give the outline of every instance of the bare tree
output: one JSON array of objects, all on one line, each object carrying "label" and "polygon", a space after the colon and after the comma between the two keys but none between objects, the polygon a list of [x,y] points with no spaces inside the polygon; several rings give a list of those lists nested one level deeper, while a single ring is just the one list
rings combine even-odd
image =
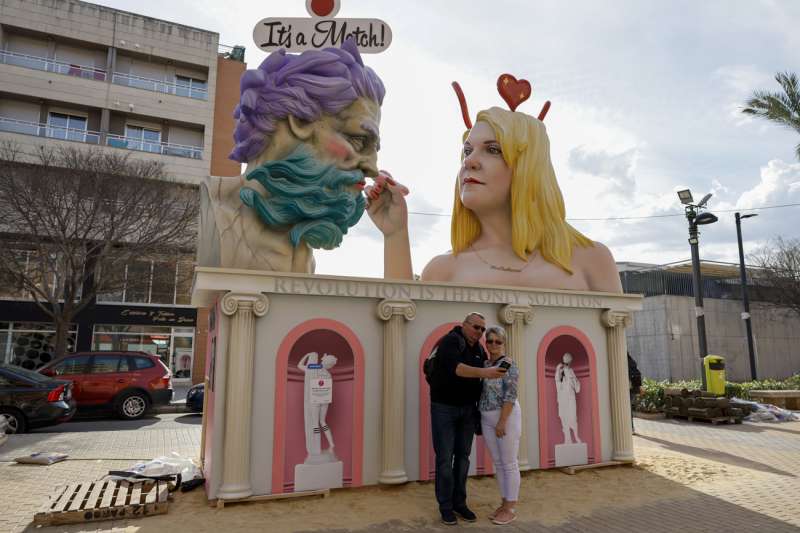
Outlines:
[{"label": "bare tree", "polygon": [[751,271],[756,291],[768,293],[764,300],[789,308],[800,315],[800,239],[785,239],[778,237],[749,256],[751,261],[758,268]]},{"label": "bare tree", "polygon": [[174,258],[191,251],[194,246],[198,207],[197,188],[167,180],[162,164],[101,151],[72,148],[50,149],[41,146],[33,153],[23,153],[18,144],[6,142],[0,145],[0,239],[6,252],[0,254],[0,278],[5,286],[15,287],[34,300],[38,307],[53,320],[55,328],[55,356],[65,354],[70,324],[99,294],[121,292],[125,282],[125,266],[136,260]]}]

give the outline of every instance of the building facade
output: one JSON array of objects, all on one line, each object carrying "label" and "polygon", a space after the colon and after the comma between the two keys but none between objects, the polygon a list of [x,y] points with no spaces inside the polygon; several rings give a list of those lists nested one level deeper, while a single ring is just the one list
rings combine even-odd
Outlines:
[{"label": "building facade", "polygon": [[[619,263],[618,267],[625,292],[645,295],[642,309],[634,313],[632,324],[626,331],[628,349],[644,376],[654,379],[674,381],[700,378],[701,364],[699,354],[695,305],[690,264],[654,265]],[[705,324],[708,352],[726,358],[726,378],[731,381],[747,381],[751,379],[750,360],[744,321],[738,265],[703,262],[702,267]],[[751,285],[749,293],[751,300],[750,311],[758,378],[784,379],[800,372],[800,317],[793,310],[770,303],[769,291],[755,290]]]},{"label": "building facade", "polygon": [[[6,0],[0,4],[0,142],[12,141],[27,157],[40,147],[79,146],[128,154],[132,157],[161,162],[169,179],[195,185],[209,175],[237,176],[241,166],[226,157],[232,148],[233,108],[238,98],[239,78],[245,69],[243,48],[222,49],[216,33],[76,0]],[[157,261],[140,261],[126,266],[126,288],[115,294],[102,295],[77,318],[69,343],[72,350],[141,350],[158,354],[171,369],[176,381],[201,381],[204,340],[204,318],[189,304],[194,254],[161,264]],[[35,368],[51,359],[53,328],[36,304],[8,287],[0,287],[0,360]]]}]

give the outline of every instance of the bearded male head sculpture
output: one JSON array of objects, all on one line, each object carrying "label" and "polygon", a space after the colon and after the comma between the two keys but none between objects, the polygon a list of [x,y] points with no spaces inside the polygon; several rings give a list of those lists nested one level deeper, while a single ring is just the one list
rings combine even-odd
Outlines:
[{"label": "bearded male head sculpture", "polygon": [[361,217],[366,206],[362,191],[366,177],[377,176],[380,111],[385,89],[376,73],[364,65],[354,42],[348,39],[340,48],[308,51],[295,56],[280,50],[269,55],[257,69],[246,71],[241,80],[241,100],[234,113],[237,122],[231,159],[247,164],[245,175],[238,178],[209,178],[201,189],[201,222],[198,264],[209,266],[309,273],[314,271],[313,249],[333,249],[341,244],[343,236]]}]

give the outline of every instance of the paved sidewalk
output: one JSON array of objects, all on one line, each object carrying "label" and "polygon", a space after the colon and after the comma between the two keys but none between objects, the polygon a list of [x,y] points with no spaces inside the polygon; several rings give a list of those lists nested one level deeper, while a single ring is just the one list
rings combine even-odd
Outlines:
[{"label": "paved sidewalk", "polygon": [[[10,436],[7,442],[0,447],[0,532],[19,532],[24,530],[55,488],[69,483],[99,479],[111,470],[125,469],[137,462],[168,454],[173,451],[185,456],[195,458],[199,456],[200,436],[200,417],[196,415],[173,416],[164,421],[154,417],[128,422],[104,419],[80,421],[42,429],[32,433]],[[18,465],[12,462],[14,458],[40,451],[69,453],[69,460],[47,466]],[[130,429],[102,430],[96,429],[121,427]],[[112,525],[108,522],[99,524],[100,528]]]},{"label": "paved sidewalk", "polygon": [[[637,466],[588,470],[571,477],[555,470],[524,473],[519,518],[507,529],[537,532],[615,532],[800,531],[800,422],[780,424],[711,425],[678,421],[636,419]],[[97,479],[109,470],[128,466],[132,459],[149,458],[175,450],[188,455],[199,446],[200,428],[168,422],[121,431],[94,431],[90,433],[45,433],[14,437],[0,449],[0,461],[44,445],[72,447],[71,456],[81,458],[45,467],[19,466],[0,462],[0,530],[15,532],[135,531],[139,533],[169,531],[243,532],[263,529],[267,523],[271,532],[293,531],[326,532],[360,531],[374,533],[415,530],[455,531],[438,523],[432,483],[410,483],[401,487],[377,487],[337,491],[329,498],[232,505],[220,510],[209,508],[201,490],[177,495],[167,515],[132,520],[38,529],[28,526],[33,514],[45,500],[53,486],[69,481]],[[459,530],[499,531],[484,518],[497,496],[493,478],[470,479],[470,501],[481,518],[476,524],[460,524]]]}]

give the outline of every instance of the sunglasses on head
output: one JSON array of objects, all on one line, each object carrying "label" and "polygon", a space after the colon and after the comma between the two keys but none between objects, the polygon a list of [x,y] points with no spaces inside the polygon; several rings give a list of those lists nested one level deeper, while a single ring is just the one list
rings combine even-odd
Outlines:
[{"label": "sunglasses on head", "polygon": [[487,339],[486,341],[486,345],[487,344],[493,345],[492,344],[500,345],[504,344],[504,341],[500,339]]},{"label": "sunglasses on head", "polygon": [[475,324],[467,324],[469,325],[473,328],[478,331],[484,332],[486,329],[486,327]]}]

